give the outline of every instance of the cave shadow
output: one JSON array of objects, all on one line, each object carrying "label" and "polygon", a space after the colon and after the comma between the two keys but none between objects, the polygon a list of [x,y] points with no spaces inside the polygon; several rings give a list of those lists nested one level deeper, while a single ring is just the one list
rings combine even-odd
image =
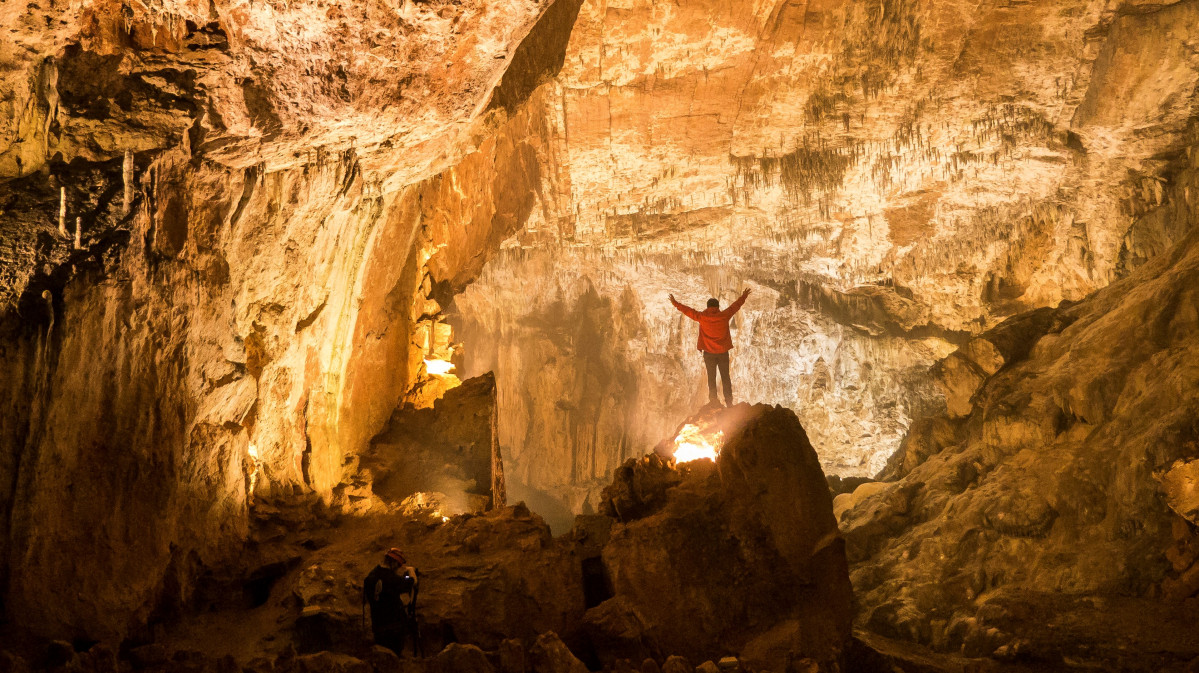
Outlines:
[{"label": "cave shadow", "polygon": [[574,526],[575,515],[565,503],[545,492],[514,479],[509,479],[506,485],[508,501],[512,503],[523,501],[530,510],[541,516],[550,528],[552,535],[557,536],[567,532]]}]

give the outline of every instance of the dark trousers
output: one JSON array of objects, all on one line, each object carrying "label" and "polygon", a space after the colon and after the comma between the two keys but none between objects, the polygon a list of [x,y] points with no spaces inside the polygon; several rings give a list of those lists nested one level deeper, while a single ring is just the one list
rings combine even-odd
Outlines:
[{"label": "dark trousers", "polygon": [[722,380],[725,405],[732,406],[732,386],[729,374],[730,357],[728,352],[717,354],[704,352],[703,356],[706,367],[710,403],[718,403],[716,379],[718,369]]},{"label": "dark trousers", "polygon": [[374,640],[377,645],[390,649],[398,656],[402,656],[406,635],[406,625],[401,621],[379,627],[374,629]]}]

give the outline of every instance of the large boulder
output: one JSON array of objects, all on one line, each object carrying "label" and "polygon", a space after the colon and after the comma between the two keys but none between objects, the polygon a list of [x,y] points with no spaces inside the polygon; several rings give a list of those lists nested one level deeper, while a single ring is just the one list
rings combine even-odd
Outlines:
[{"label": "large boulder", "polygon": [[794,413],[781,407],[739,405],[720,413],[717,423],[727,439],[715,464],[705,460],[679,465],[676,480],[662,478],[659,460],[631,460],[618,475],[649,489],[618,487],[607,491],[622,499],[639,493],[637,510],[645,515],[615,523],[602,555],[615,596],[587,612],[587,627],[601,659],[684,653],[698,660],[735,654],[755,637],[785,621],[794,622],[783,646],[770,648],[778,660],[767,667],[781,671],[786,658],[810,657],[826,663],[838,660],[850,636],[851,592],[843,544],[834,519],[828,487],[815,453]]},{"label": "large boulder", "polygon": [[369,484],[373,496],[389,507],[400,507],[405,513],[418,514],[423,510],[438,517],[503,507],[506,501],[503,471],[497,432],[496,388],[494,374],[488,373],[464,381],[424,409],[404,402],[394,410],[386,427],[371,441],[371,449],[361,460],[362,473],[357,480]]},{"label": "large boulder", "polygon": [[657,510],[665,503],[667,491],[681,482],[681,476],[668,459],[657,453],[651,453],[639,459],[628,461],[614,471],[612,484],[603,489],[600,513],[616,520],[636,519]]}]

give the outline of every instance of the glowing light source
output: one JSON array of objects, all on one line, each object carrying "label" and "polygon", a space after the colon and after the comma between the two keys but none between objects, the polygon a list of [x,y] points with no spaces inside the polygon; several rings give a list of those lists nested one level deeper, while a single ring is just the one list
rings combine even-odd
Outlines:
[{"label": "glowing light source", "polygon": [[723,431],[717,431],[711,434],[706,434],[695,424],[686,424],[680,431],[674,440],[675,446],[674,458],[676,463],[682,463],[705,459],[715,461],[719,453],[723,438]]},{"label": "glowing light source", "polygon": [[258,449],[254,443],[248,444],[248,452],[253,464],[253,469],[249,476],[249,492],[252,496],[254,492],[260,469],[260,461]]},{"label": "glowing light source", "polygon": [[437,359],[425,359],[424,364],[428,373],[435,376],[441,376],[449,374],[454,368],[454,365],[449,361]]}]

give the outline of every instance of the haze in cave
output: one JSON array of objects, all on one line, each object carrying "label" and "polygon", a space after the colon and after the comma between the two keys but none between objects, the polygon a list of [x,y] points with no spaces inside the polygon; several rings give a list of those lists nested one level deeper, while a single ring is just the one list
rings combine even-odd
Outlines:
[{"label": "haze in cave", "polygon": [[[1035,671],[1199,671],[1199,1],[1191,0],[728,0],[8,0],[0,12],[0,672],[27,673],[796,673]],[[727,357],[734,390],[710,404],[706,364]],[[728,335],[701,337],[702,310],[727,311]]]}]

